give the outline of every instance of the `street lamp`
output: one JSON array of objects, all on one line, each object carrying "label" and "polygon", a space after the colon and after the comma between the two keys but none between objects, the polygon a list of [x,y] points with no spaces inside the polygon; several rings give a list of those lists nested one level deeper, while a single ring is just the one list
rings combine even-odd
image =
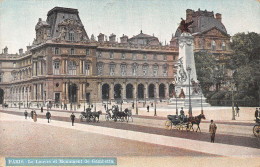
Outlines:
[{"label": "street lamp", "polygon": [[137,105],[138,92],[138,88],[136,83],[136,96],[135,94],[136,99],[136,103],[135,107],[136,111],[136,115],[138,115],[138,105],[137,107],[138,103]]},{"label": "street lamp", "polygon": [[189,81],[189,117],[192,117],[192,109],[191,102],[190,89],[190,80],[191,68],[188,66],[186,70],[187,70],[189,79],[188,83]]},{"label": "street lamp", "polygon": [[28,88],[26,88],[27,98],[27,109],[28,107]]},{"label": "street lamp", "polygon": [[177,102],[177,88],[175,91],[176,104],[176,114],[178,117],[178,113]]},{"label": "street lamp", "polygon": [[232,91],[232,120],[235,120],[235,116],[234,105],[234,95],[233,90],[234,92],[234,86],[233,81],[231,85]]},{"label": "street lamp", "polygon": [[154,89],[154,101],[155,105],[154,110],[154,116],[157,116],[156,107],[156,86]]}]

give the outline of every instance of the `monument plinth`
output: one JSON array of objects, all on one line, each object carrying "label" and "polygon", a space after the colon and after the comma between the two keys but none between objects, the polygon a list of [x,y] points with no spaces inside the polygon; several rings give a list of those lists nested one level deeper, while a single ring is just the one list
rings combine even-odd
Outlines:
[{"label": "monument plinth", "polygon": [[[190,90],[191,103],[192,107],[196,107],[201,106],[201,100],[203,107],[211,106],[209,104],[205,102],[206,98],[203,95],[198,83],[195,64],[193,48],[194,44],[194,40],[193,36],[189,33],[185,32],[184,31],[178,39],[179,43],[179,55],[177,63],[177,72],[175,78],[175,85],[176,93],[179,103],[177,104],[188,109],[189,105],[189,88]],[[170,100],[172,105],[173,104],[174,104],[175,99],[174,98]]]}]

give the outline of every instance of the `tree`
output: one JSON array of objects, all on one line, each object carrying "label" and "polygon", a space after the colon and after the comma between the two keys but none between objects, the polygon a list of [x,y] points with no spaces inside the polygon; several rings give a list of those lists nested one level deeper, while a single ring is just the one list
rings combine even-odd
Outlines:
[{"label": "tree", "polygon": [[203,93],[205,94],[209,93],[209,88],[214,85],[216,85],[216,91],[218,91],[221,84],[225,77],[223,69],[220,68],[217,60],[214,55],[208,52],[199,52],[195,53],[195,62],[198,79],[202,88]]},{"label": "tree", "polygon": [[231,47],[233,51],[233,53],[231,57],[232,61],[233,62],[230,62],[232,70],[234,70],[233,78],[237,88],[237,94],[234,96],[240,99],[254,99],[257,103],[257,98],[259,102],[259,72],[260,66],[259,68],[260,60],[260,34],[254,33],[255,32],[251,32],[249,33],[239,33],[235,34],[232,38]]}]

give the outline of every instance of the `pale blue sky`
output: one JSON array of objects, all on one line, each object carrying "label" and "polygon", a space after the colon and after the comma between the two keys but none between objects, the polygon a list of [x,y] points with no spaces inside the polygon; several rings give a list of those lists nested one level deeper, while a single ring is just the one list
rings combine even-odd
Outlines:
[{"label": "pale blue sky", "polygon": [[185,18],[187,9],[199,10],[197,9],[212,11],[222,14],[222,20],[229,34],[233,35],[238,32],[255,32],[260,33],[260,4],[258,0],[0,0],[0,49],[3,49],[7,45],[9,49],[9,53],[17,53],[19,48],[26,48],[27,45],[32,42],[35,37],[35,26],[39,18],[46,20],[47,16],[47,12],[56,6],[73,8],[77,8],[79,11],[79,15],[90,38],[91,34],[96,36],[101,32],[108,36],[112,33],[116,34],[118,39],[124,34],[130,37],[139,34],[141,29],[142,29],[144,33],[157,36],[161,41],[169,43],[171,37],[175,32],[181,17]]}]

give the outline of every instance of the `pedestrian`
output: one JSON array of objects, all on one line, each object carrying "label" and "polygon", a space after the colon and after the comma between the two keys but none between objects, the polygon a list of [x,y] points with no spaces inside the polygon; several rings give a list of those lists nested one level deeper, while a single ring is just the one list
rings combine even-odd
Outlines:
[{"label": "pedestrian", "polygon": [[34,122],[37,122],[37,115],[35,111],[33,113],[33,118]]},{"label": "pedestrian", "polygon": [[106,105],[105,103],[104,108],[106,111]]},{"label": "pedestrian", "polygon": [[93,104],[91,104],[91,108],[93,108]]},{"label": "pedestrian", "polygon": [[27,119],[28,113],[26,109],[24,113],[25,119]]},{"label": "pedestrian", "polygon": [[153,107],[153,103],[151,103],[151,107]]},{"label": "pedestrian", "polygon": [[33,115],[34,111],[32,109],[31,114],[31,119],[33,119]]},{"label": "pedestrian", "polygon": [[46,116],[46,117],[48,121],[48,124],[51,117],[51,115],[49,111],[47,111]]},{"label": "pedestrian", "polygon": [[43,113],[43,106],[41,106],[41,113]]},{"label": "pedestrian", "polygon": [[216,130],[217,130],[217,126],[216,125],[213,121],[212,119],[211,122],[211,123],[209,127],[209,131],[211,136],[211,142],[214,143]]},{"label": "pedestrian", "polygon": [[184,107],[181,107],[180,114],[181,119],[183,120],[185,116],[185,114],[183,108]]},{"label": "pedestrian", "polygon": [[236,116],[240,117],[239,116],[239,110],[240,110],[237,103],[236,104]]},{"label": "pedestrian", "polygon": [[132,109],[134,109],[134,101],[132,104]]},{"label": "pedestrian", "polygon": [[256,108],[255,115],[256,120],[257,119],[259,114],[258,108]]},{"label": "pedestrian", "polygon": [[72,113],[70,117],[72,122],[72,126],[74,126],[74,124],[75,116],[73,112]]},{"label": "pedestrian", "polygon": [[147,112],[149,112],[149,105],[147,105]]}]

